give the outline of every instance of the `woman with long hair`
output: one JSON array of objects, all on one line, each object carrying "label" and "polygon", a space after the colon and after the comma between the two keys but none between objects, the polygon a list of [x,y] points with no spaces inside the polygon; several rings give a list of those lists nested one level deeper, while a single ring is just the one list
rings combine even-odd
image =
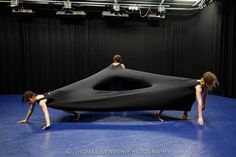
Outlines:
[{"label": "woman with long hair", "polygon": [[[203,117],[202,112],[206,108],[208,92],[212,90],[216,85],[219,85],[218,80],[215,74],[211,72],[205,72],[200,80],[198,80],[198,84],[195,86],[195,90],[196,98],[198,106],[198,119],[197,124],[202,125],[204,125]],[[163,111],[164,110],[161,110],[155,114],[157,118],[161,121],[163,121],[161,115]],[[183,115],[183,119],[185,120],[189,120],[190,118],[187,111],[184,111]]]}]

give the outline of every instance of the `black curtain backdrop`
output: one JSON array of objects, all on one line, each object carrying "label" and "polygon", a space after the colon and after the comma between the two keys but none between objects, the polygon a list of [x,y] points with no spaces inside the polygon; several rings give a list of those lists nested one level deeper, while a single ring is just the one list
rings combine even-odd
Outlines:
[{"label": "black curtain backdrop", "polygon": [[235,45],[236,41],[235,24],[236,19],[233,1],[217,1],[206,8],[197,14],[190,16],[170,16],[166,19],[153,22],[135,19],[123,20],[115,20],[104,19],[99,16],[89,16],[85,18],[69,17],[62,17],[51,14],[36,14],[32,16],[21,16],[2,11],[0,17],[0,94],[17,94],[29,89],[39,93],[53,90],[79,80],[87,77],[101,70],[111,64],[113,55],[117,53],[122,55],[124,63],[127,68],[160,74],[194,78],[200,78],[204,72],[209,70],[215,72],[219,79],[220,87],[216,90],[218,94],[236,98],[236,85],[235,80],[236,64]]}]

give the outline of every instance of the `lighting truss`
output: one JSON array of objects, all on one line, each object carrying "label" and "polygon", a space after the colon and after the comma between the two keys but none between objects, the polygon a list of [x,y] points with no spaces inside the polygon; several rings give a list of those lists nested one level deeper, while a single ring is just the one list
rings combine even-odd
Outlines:
[{"label": "lighting truss", "polygon": [[[50,6],[54,6],[50,8],[57,8],[62,6],[62,10],[56,13],[60,15],[63,14],[78,15],[82,14],[85,15],[87,11],[86,9],[96,11],[108,11],[106,10],[113,11],[110,14],[106,13],[101,14],[105,16],[107,15],[114,16],[129,16],[128,14],[124,15],[120,12],[139,13],[150,9],[150,11],[147,15],[154,13],[157,13],[157,17],[160,13],[166,16],[168,13],[172,14],[176,14],[180,15],[182,11],[183,12],[187,12],[190,14],[199,10],[201,10],[214,1],[212,0],[70,0],[31,0],[0,0],[0,6],[2,2],[3,3],[9,3],[12,8],[16,7],[23,3],[31,7],[40,6],[38,7]],[[85,12],[75,12],[78,10],[82,10]],[[80,7],[80,9],[76,8]]]}]

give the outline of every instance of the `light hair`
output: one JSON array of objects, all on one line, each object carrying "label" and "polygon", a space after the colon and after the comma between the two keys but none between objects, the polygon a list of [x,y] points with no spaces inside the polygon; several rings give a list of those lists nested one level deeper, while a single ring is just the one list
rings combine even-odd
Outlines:
[{"label": "light hair", "polygon": [[200,85],[203,87],[214,85],[216,83],[218,85],[219,85],[218,80],[215,74],[211,72],[207,71],[209,72],[205,72],[202,77],[200,81]]}]

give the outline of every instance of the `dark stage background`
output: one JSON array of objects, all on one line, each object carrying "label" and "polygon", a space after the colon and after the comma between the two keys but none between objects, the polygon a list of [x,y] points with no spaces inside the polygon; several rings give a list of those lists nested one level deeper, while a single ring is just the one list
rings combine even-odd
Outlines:
[{"label": "dark stage background", "polygon": [[36,14],[32,16],[18,16],[1,10],[0,20],[0,94],[17,94],[29,89],[39,93],[49,91],[61,87],[89,76],[101,70],[111,64],[113,55],[117,53],[122,55],[124,63],[127,68],[167,75],[171,75],[194,78],[200,78],[204,72],[209,70],[215,72],[219,78],[220,86],[216,91],[219,95],[223,95],[236,98],[236,85],[235,80],[236,64],[235,45],[236,41],[235,24],[236,19],[233,1],[219,1],[212,4],[197,14],[190,16],[167,16],[167,19],[153,22],[135,19],[127,20],[110,20],[104,19],[99,16],[89,16],[83,19],[79,18],[71,18],[61,17],[51,14]]}]

